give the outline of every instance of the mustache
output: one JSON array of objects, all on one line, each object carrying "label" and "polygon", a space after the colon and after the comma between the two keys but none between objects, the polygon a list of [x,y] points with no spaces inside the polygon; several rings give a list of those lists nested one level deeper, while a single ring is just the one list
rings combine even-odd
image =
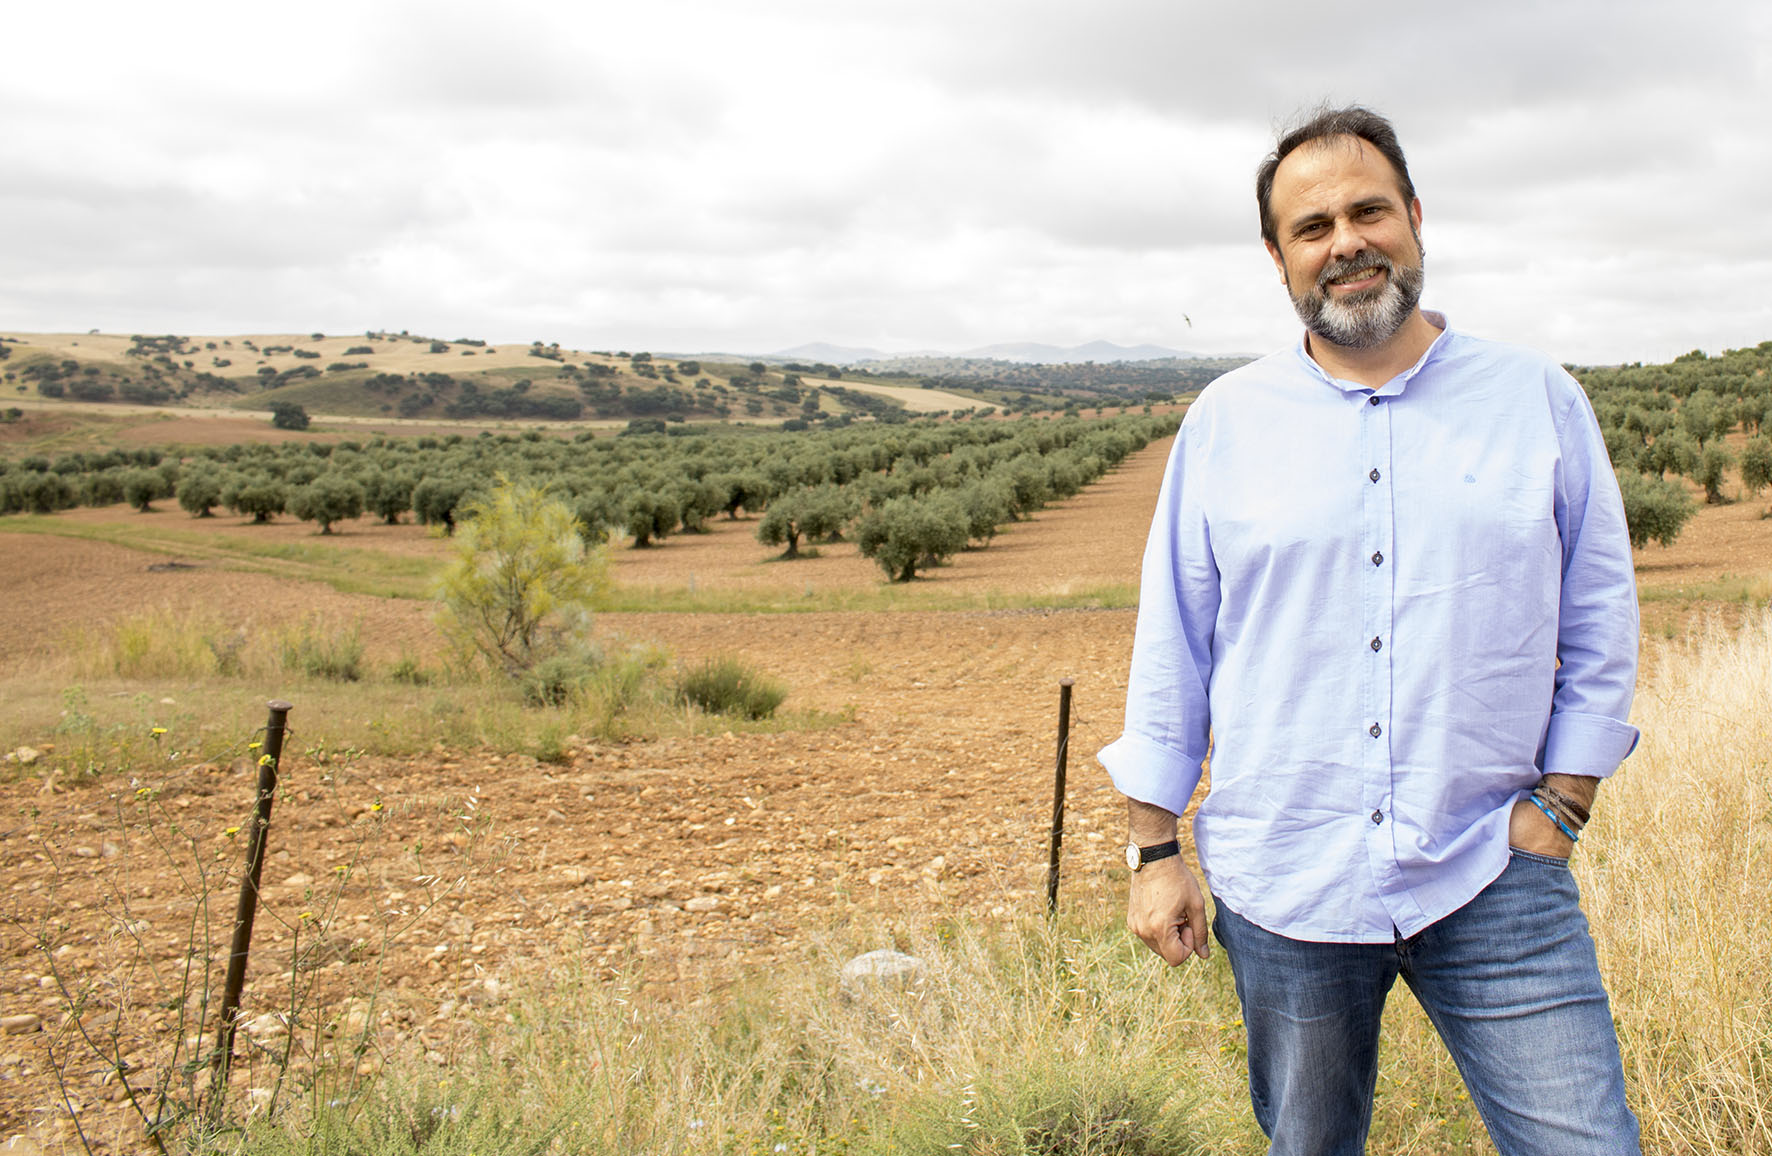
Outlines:
[{"label": "mustache", "polygon": [[1319,276],[1317,287],[1318,291],[1326,294],[1331,282],[1342,277],[1371,268],[1376,268],[1387,273],[1393,272],[1393,265],[1389,258],[1376,251],[1371,254],[1358,253],[1351,257],[1337,260],[1326,266]]}]

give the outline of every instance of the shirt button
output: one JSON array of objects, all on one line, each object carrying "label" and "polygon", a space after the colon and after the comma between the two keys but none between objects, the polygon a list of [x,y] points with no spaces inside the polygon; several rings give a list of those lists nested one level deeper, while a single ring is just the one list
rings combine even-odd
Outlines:
[{"label": "shirt button", "polygon": [[1369,405],[1376,406],[1380,404],[1380,398],[1376,395],[1369,397]]},{"label": "shirt button", "polygon": [[1376,809],[1372,812],[1371,821],[1376,825],[1382,824],[1383,820],[1383,814],[1381,810]]},{"label": "shirt button", "polygon": [[1374,738],[1380,737],[1382,733],[1382,729],[1379,724],[1373,723],[1369,728],[1369,734]]},{"label": "shirt button", "polygon": [[1371,640],[1370,645],[1371,649],[1375,652],[1380,651],[1382,647],[1382,642],[1380,638],[1376,636]]},{"label": "shirt button", "polygon": [[1384,559],[1382,553],[1383,552],[1375,551],[1371,556],[1371,563],[1376,566],[1381,565]]},{"label": "shirt button", "polygon": [[1381,475],[1379,470],[1375,467],[1370,472],[1368,476],[1373,483],[1379,482]]}]

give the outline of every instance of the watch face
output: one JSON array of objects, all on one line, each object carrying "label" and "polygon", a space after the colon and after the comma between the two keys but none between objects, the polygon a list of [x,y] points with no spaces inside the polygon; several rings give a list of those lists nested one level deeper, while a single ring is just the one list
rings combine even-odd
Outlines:
[{"label": "watch face", "polygon": [[1142,865],[1142,858],[1140,849],[1135,842],[1129,842],[1126,848],[1126,859],[1129,870],[1138,871]]}]

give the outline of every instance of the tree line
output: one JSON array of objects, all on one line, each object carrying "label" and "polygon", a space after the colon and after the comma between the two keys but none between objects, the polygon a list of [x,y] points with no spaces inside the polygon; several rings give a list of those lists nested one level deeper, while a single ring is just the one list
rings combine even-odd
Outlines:
[{"label": "tree line", "polygon": [[878,425],[748,435],[732,432],[559,440],[538,433],[209,447],[178,456],[147,449],[27,457],[0,465],[0,513],[49,513],[79,505],[127,503],[144,512],[171,500],[197,518],[225,509],[259,523],[285,515],[315,523],[321,533],[369,513],[395,524],[406,516],[450,530],[504,478],[542,487],[569,507],[587,545],[620,534],[644,550],[679,532],[700,532],[715,518],[758,517],[758,538],[793,559],[804,544],[848,534],[894,580],[906,580],[971,544],[987,545],[1001,526],[1075,493],[1137,449],[1174,431],[1177,418],[1126,415],[1103,419],[1023,419],[1009,422]]},{"label": "tree line", "polygon": [[[1652,540],[1671,545],[1697,506],[1678,478],[1686,478],[1702,489],[1707,504],[1728,501],[1724,488],[1729,471],[1735,470],[1743,496],[1753,497],[1772,484],[1772,440],[1767,437],[1767,424],[1772,421],[1772,344],[1772,340],[1751,348],[1727,350],[1713,358],[1696,349],[1666,364],[1605,367],[1567,366],[1587,391],[1602,430],[1610,459],[1619,479],[1634,547]],[[1724,439],[1738,430],[1744,437],[1738,452]]]}]

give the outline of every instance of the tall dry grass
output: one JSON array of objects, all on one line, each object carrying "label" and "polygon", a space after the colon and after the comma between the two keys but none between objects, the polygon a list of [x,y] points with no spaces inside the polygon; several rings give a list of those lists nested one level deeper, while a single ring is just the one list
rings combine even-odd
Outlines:
[{"label": "tall dry grass", "polygon": [[1762,610],[1730,633],[1714,623],[1684,642],[1659,644],[1647,657],[1651,674],[1640,689],[1634,720],[1644,733],[1639,748],[1601,792],[1599,809],[1577,857],[1577,871],[1611,991],[1635,1107],[1644,1127],[1645,1151],[1657,1153],[1772,1153],[1772,611]]}]

